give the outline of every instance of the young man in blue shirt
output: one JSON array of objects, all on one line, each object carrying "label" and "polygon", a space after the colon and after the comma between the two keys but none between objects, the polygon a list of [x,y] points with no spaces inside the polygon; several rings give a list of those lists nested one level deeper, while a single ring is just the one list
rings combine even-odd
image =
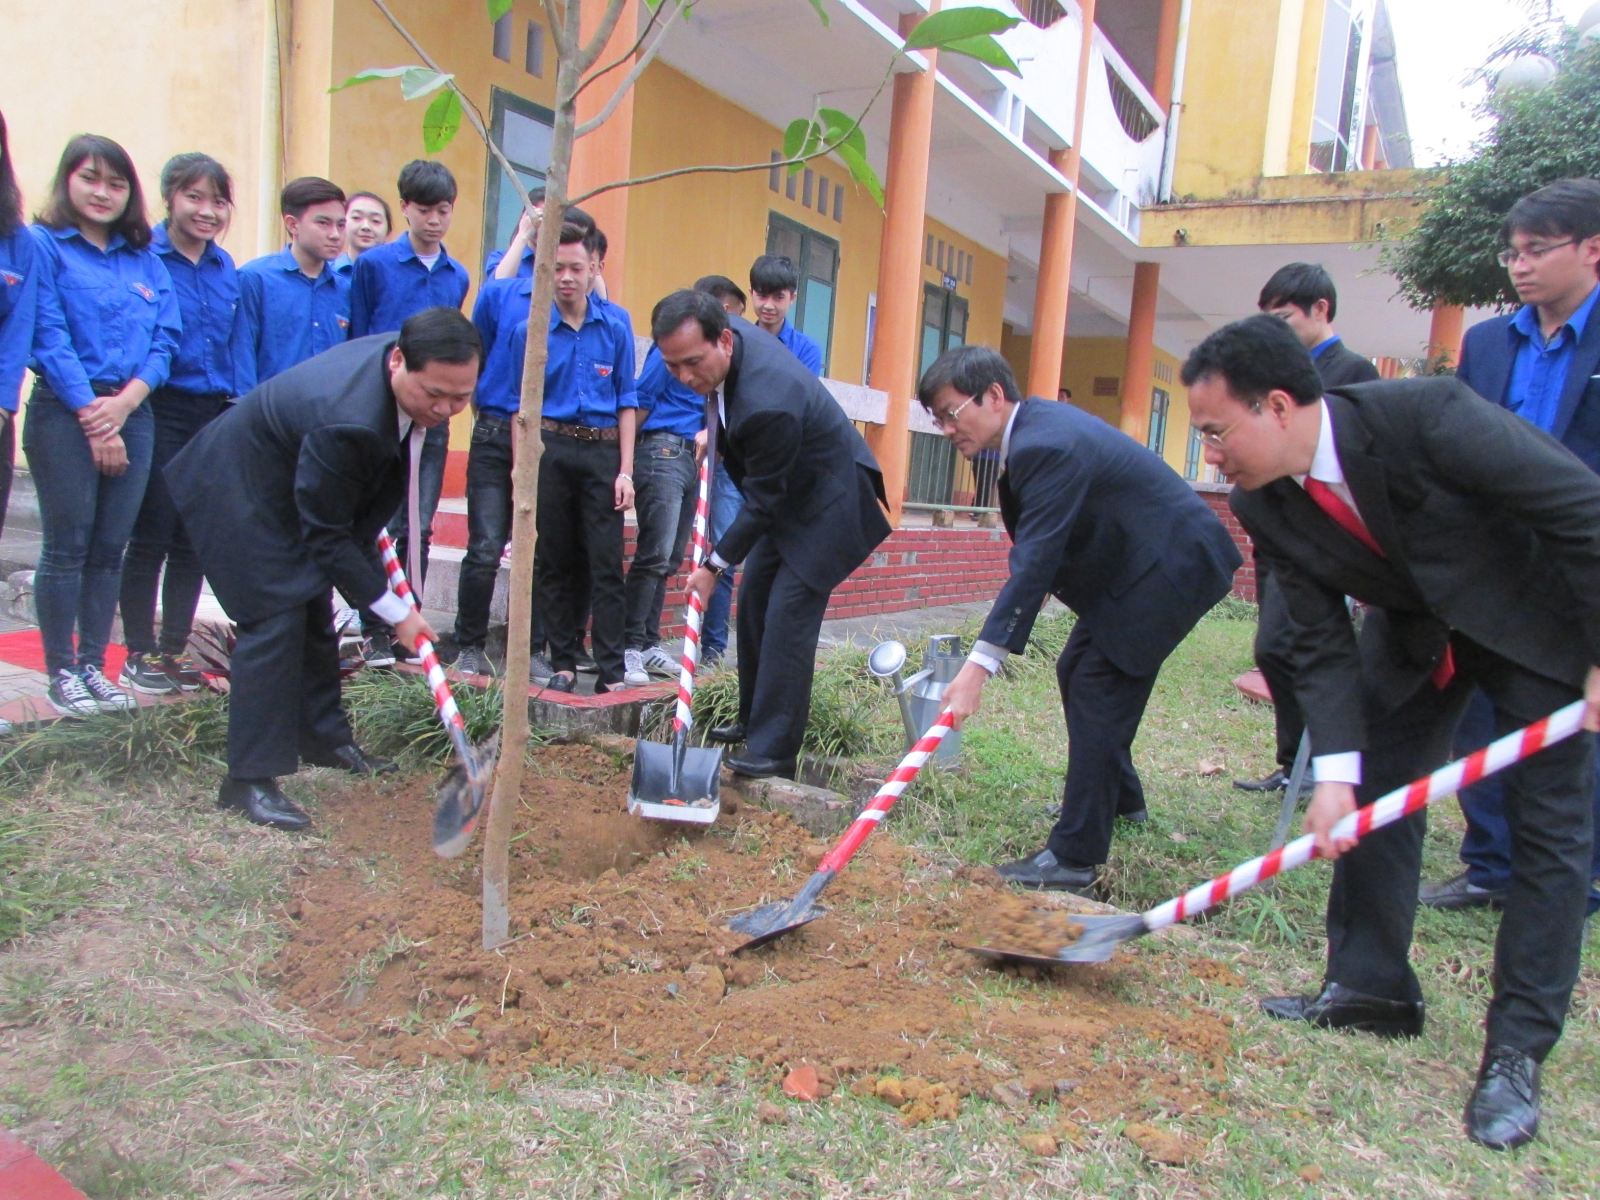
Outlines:
[{"label": "young man in blue shirt", "polygon": [[[394,240],[368,249],[357,258],[351,279],[351,314],[352,338],[397,330],[407,318],[429,307],[460,308],[471,286],[467,268],[449,255],[442,242],[450,227],[457,193],[456,179],[441,162],[414,159],[403,167],[396,182],[407,230]],[[418,517],[421,527],[415,573],[409,556],[410,522],[406,504],[388,523],[400,560],[412,579],[419,600],[424,596],[432,523],[441,493],[449,439],[448,422],[426,430],[418,466]],[[372,666],[393,658],[392,639],[363,613],[363,623],[368,632],[367,662]]]},{"label": "young man in blue shirt", "polygon": [[350,282],[330,268],[343,249],[345,222],[345,194],[334,183],[318,177],[302,177],[291,181],[282,190],[280,206],[289,243],[284,250],[258,258],[239,268],[240,298],[247,330],[237,362],[237,393],[242,395],[273,376],[348,339],[350,324]]}]

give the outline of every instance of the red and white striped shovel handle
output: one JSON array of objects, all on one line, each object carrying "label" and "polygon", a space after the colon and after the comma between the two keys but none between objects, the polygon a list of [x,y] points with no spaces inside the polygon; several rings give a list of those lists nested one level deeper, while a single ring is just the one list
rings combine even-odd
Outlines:
[{"label": "red and white striped shovel handle", "polygon": [[[1331,831],[1334,838],[1359,838],[1418,811],[1433,800],[1451,794],[1580,731],[1585,704],[1579,699],[1521,730],[1507,734],[1465,758],[1445,765],[1430,775],[1394,790],[1343,818]],[[1313,836],[1307,834],[1266,855],[1254,859],[1142,914],[1147,931],[1168,927],[1211,908],[1276,875],[1318,857]]]},{"label": "red and white striped shovel handle", "polygon": [[837,872],[845,866],[870,833],[892,808],[897,800],[953,727],[955,716],[946,707],[932,725],[912,747],[840,839],[818,865],[816,872]]},{"label": "red and white striped shovel handle", "polygon": [[[416,649],[421,657],[427,681],[431,689],[440,719],[453,741],[464,741],[465,722],[457,706],[432,642],[425,638],[419,638]],[[397,556],[391,539],[386,529],[378,534],[378,545],[392,590],[410,603],[414,610],[420,610]]]},{"label": "red and white striped shovel handle", "polygon": [[[692,728],[692,698],[704,612],[704,606],[698,594],[693,594],[687,607],[683,650],[681,655],[677,698],[673,726],[673,734],[686,733]],[[705,417],[707,440],[698,475],[697,497],[692,536],[692,560],[694,569],[698,569],[709,555],[710,481],[717,445],[717,415],[714,400],[708,396]]]}]

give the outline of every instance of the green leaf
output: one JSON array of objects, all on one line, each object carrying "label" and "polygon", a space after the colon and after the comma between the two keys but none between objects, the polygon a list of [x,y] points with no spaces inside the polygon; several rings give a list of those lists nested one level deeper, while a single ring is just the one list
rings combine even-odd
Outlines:
[{"label": "green leaf", "polygon": [[460,97],[453,88],[440,92],[429,104],[423,116],[423,139],[425,150],[431,154],[437,153],[449,144],[461,126],[463,114]]},{"label": "green leaf", "polygon": [[823,0],[810,0],[811,5],[816,13],[823,26],[828,27],[830,23],[830,18],[824,6]]},{"label": "green leaf", "polygon": [[855,118],[837,109],[819,108],[817,117],[826,125],[826,142],[845,144],[855,147],[864,157],[867,149],[865,136]]},{"label": "green leaf", "polygon": [[952,42],[1006,31],[1020,24],[1021,18],[990,9],[978,7],[964,7],[937,12],[923,19],[905,40],[905,49],[942,49]]},{"label": "green leaf", "polygon": [[836,151],[849,170],[854,181],[867,190],[879,208],[883,208],[885,196],[882,182],[864,154],[848,144],[840,146]]},{"label": "green leaf", "polygon": [[807,119],[795,119],[785,128],[782,151],[783,159],[792,159],[798,157],[812,127],[812,122]]},{"label": "green leaf", "polygon": [[407,72],[425,69],[412,66],[400,66],[402,67],[371,68],[361,71],[329,89],[330,92],[336,92],[353,86],[377,81],[388,78],[403,77]]},{"label": "green leaf", "polygon": [[983,35],[975,37],[952,40],[939,47],[942,52],[960,54],[983,62],[999,70],[1020,76],[1021,72],[1018,66],[1003,46],[991,36]]},{"label": "green leaf", "polygon": [[419,67],[406,71],[401,77],[401,87],[403,98],[407,100],[415,100],[427,95],[450,82],[453,78],[452,74]]},{"label": "green leaf", "polygon": [[515,0],[487,0],[488,16],[491,23],[496,22],[509,13],[513,6]]}]

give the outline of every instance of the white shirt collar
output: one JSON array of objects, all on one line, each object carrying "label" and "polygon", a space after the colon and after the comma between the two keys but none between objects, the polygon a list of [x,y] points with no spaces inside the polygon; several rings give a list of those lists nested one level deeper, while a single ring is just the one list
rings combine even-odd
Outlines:
[{"label": "white shirt collar", "polygon": [[397,402],[396,404],[397,424],[400,442],[405,442],[409,436],[413,422],[411,418]]},{"label": "white shirt collar", "polygon": [[1015,421],[1022,405],[1020,403],[1013,406],[1003,432],[1000,454],[1002,468],[1008,464],[1009,456],[1009,445]]},{"label": "white shirt collar", "polygon": [[[1320,427],[1309,476],[1329,485],[1341,485],[1345,483],[1345,477],[1336,450],[1330,412],[1325,399],[1319,401]],[[1298,474],[1293,478],[1303,487],[1307,475]]]}]

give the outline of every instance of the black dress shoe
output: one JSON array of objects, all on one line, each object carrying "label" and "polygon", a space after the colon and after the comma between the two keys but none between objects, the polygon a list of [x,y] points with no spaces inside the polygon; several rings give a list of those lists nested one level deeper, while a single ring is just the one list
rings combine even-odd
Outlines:
[{"label": "black dress shoe", "polygon": [[1260,779],[1255,780],[1243,779],[1235,779],[1232,784],[1235,789],[1250,792],[1265,792],[1282,790],[1287,787],[1290,777],[1281,769],[1277,769],[1268,775]]},{"label": "black dress shoe", "polygon": [[303,761],[311,765],[346,770],[355,775],[373,775],[389,773],[397,769],[396,762],[365,753],[353,742],[321,753],[302,755]]},{"label": "black dress shoe", "polygon": [[217,803],[219,808],[232,808],[243,812],[249,820],[257,824],[287,830],[303,829],[310,824],[309,816],[281,792],[274,779],[240,780],[228,778],[220,784]]},{"label": "black dress shoe", "polygon": [[1142,807],[1135,810],[1116,813],[1117,819],[1134,824],[1144,824],[1148,822],[1149,817],[1147,808]]},{"label": "black dress shoe", "polygon": [[1511,1149],[1531,1141],[1536,1136],[1540,1111],[1539,1066],[1531,1056],[1513,1047],[1492,1045],[1486,1048],[1476,1084],[1465,1109],[1464,1124],[1470,1140],[1494,1150]]},{"label": "black dress shoe", "polygon": [[1051,849],[1046,848],[1034,855],[1003,864],[996,868],[997,873],[1008,882],[1030,889],[1062,891],[1093,898],[1096,894],[1096,885],[1099,872],[1095,866],[1075,867],[1061,864]]},{"label": "black dress shoe", "polygon": [[707,731],[707,736],[710,740],[726,744],[734,744],[744,741],[747,732],[745,724],[739,721],[735,721],[726,724],[714,726]]},{"label": "black dress shoe", "polygon": [[546,685],[547,690],[563,693],[573,693],[576,683],[575,674],[571,671],[559,671],[553,674]]},{"label": "black dress shoe", "polygon": [[775,776],[793,779],[796,771],[796,763],[793,759],[781,760],[755,754],[748,753],[741,755],[726,755],[723,760],[725,765],[737,775],[752,777],[770,777]]},{"label": "black dress shoe", "polygon": [[1455,910],[1477,907],[1500,908],[1507,894],[1507,889],[1484,888],[1470,882],[1468,872],[1464,871],[1441,884],[1424,885],[1419,888],[1418,900],[1423,906],[1443,910]]},{"label": "black dress shoe", "polygon": [[1260,1003],[1261,1010],[1275,1019],[1303,1021],[1322,1028],[1351,1029],[1388,1037],[1416,1037],[1422,1033],[1425,1009],[1423,1001],[1404,1001],[1369,995],[1330,981],[1316,996],[1289,996],[1265,998]]}]

